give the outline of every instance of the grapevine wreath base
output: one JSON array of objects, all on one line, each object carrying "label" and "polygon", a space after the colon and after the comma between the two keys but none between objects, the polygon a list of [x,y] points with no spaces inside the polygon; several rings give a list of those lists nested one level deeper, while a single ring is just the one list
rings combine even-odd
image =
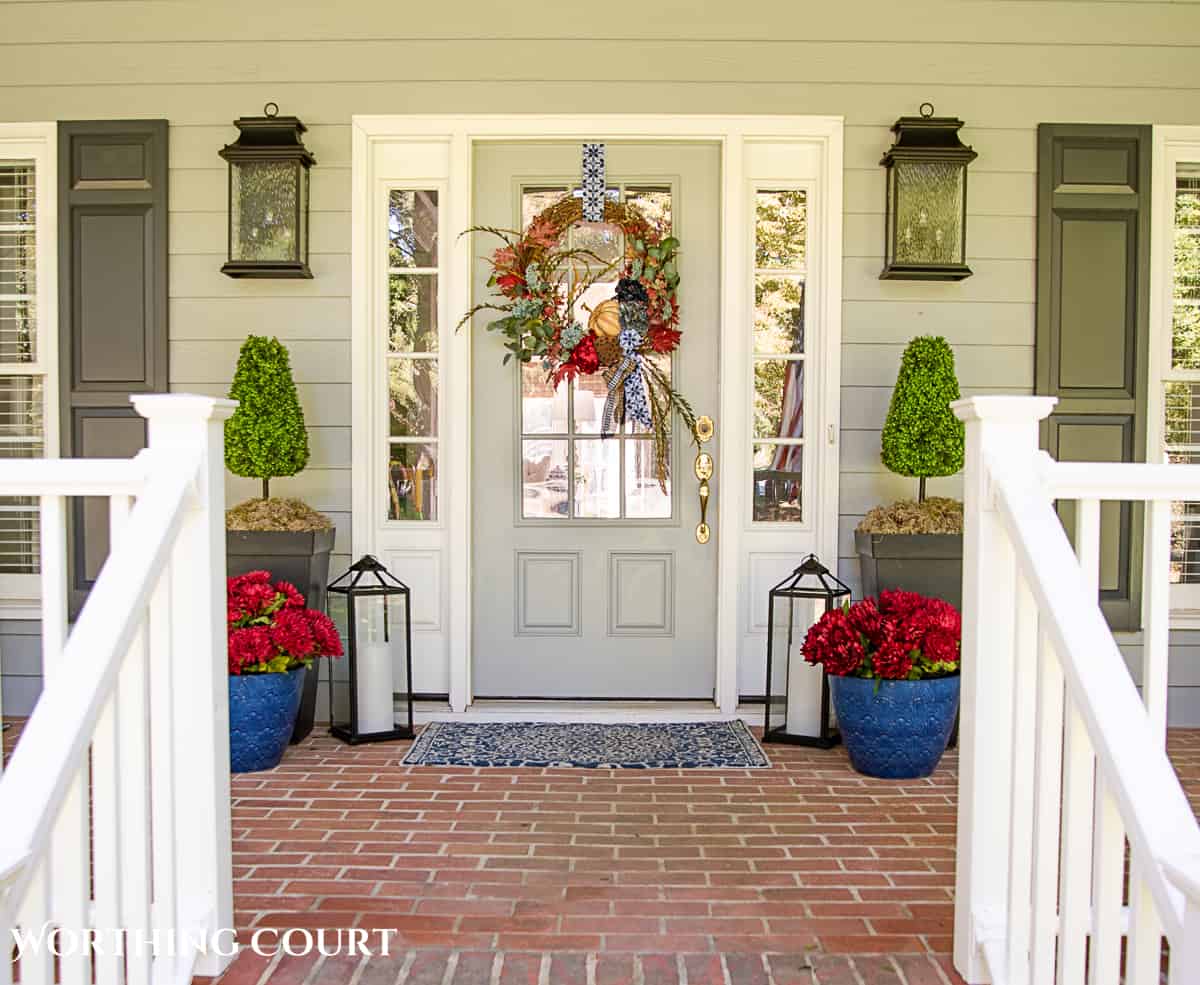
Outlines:
[{"label": "grapevine wreath base", "polygon": [[[609,437],[628,421],[654,434],[656,476],[664,492],[669,474],[669,446],[673,413],[678,413],[692,433],[696,417],[688,401],[673,387],[665,371],[648,356],[671,354],[680,343],[677,263],[678,239],[663,235],[633,204],[605,202],[604,221],[622,229],[626,251],[622,259],[607,264],[590,251],[566,246],[566,231],[583,220],[583,199],[567,196],[536,215],[524,233],[490,227],[474,227],[466,232],[486,232],[503,240],[490,259],[493,269],[488,283],[500,297],[472,308],[460,322],[460,326],[484,309],[503,313],[487,327],[505,335],[506,362],[515,357],[526,364],[539,359],[554,387],[579,375],[601,373],[608,390],[601,426],[601,437]],[[619,268],[616,296],[590,308],[586,327],[576,319],[577,303],[587,289]]]}]

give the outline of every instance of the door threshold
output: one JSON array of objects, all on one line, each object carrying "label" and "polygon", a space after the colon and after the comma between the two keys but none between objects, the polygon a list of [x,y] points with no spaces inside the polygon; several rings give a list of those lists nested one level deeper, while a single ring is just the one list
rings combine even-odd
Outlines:
[{"label": "door threshold", "polygon": [[[576,722],[609,723],[718,721],[730,719],[710,700],[623,701],[617,700],[538,700],[476,699],[463,713],[452,712],[448,705],[436,706],[432,703],[419,703],[415,718],[420,723],[435,721],[522,722]],[[761,709],[756,710],[754,706],[742,706],[733,717],[756,723],[761,717]]]}]

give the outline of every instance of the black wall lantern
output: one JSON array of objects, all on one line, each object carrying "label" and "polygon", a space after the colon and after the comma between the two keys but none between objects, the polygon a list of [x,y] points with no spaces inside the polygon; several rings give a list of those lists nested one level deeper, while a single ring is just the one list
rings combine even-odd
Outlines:
[{"label": "black wall lantern", "polygon": [[[348,717],[336,717],[331,663],[329,696],[331,733],[349,744],[414,737],[412,671],[411,596],[409,588],[397,579],[374,557],[367,554],[328,586],[328,596],[343,596],[346,601],[346,628],[349,683]],[[395,698],[399,692],[407,704],[407,719],[399,724],[395,716]],[[402,656],[406,675],[403,689],[396,686],[396,669]]]},{"label": "black wall lantern", "polygon": [[[769,592],[764,741],[795,744],[828,749],[840,743],[840,734],[831,728],[829,684],[824,669],[806,663],[800,651],[809,627],[825,612],[831,611],[838,600],[850,596],[851,589],[830,572],[814,555],[810,555]],[[782,688],[774,686],[773,678],[780,669],[783,677]],[[796,731],[806,724],[812,729],[806,733]],[[777,640],[777,629],[782,638]]]},{"label": "black wall lantern", "polygon": [[923,103],[920,116],[899,118],[891,129],[896,139],[879,163],[887,168],[885,263],[880,279],[961,280],[972,274],[965,259],[967,184],[967,167],[978,156],[971,147],[964,145],[957,134],[964,121],[950,117],[935,117],[933,104]]},{"label": "black wall lantern", "polygon": [[301,140],[306,128],[295,116],[279,117],[276,103],[267,103],[262,117],[243,117],[234,122],[240,132],[236,142],[227,145],[218,153],[229,164],[228,193],[229,203],[228,258],[221,271],[232,277],[282,278],[312,278],[309,266],[309,168],[317,162]]}]

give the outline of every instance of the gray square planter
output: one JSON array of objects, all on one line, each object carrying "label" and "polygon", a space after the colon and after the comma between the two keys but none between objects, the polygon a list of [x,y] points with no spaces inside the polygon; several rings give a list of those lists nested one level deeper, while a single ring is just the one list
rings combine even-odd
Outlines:
[{"label": "gray square planter", "polygon": [[861,567],[863,597],[877,596],[881,591],[899,589],[945,600],[961,610],[962,592],[962,534],[874,534],[855,531],[855,541]]},{"label": "gray square planter", "polygon": [[[285,580],[295,585],[305,596],[308,608],[325,611],[326,589],[329,579],[329,562],[336,532],[331,528],[319,531],[226,531],[227,574],[233,576],[264,569],[270,571],[273,580]],[[315,717],[319,662],[315,660],[305,677],[300,706],[291,742],[299,742],[311,732]]]}]

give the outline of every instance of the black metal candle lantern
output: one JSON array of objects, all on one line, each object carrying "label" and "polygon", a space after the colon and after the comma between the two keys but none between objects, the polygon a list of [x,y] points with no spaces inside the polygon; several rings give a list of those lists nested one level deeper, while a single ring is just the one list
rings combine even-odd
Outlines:
[{"label": "black metal candle lantern", "polygon": [[[852,590],[830,572],[814,555],[809,554],[793,572],[772,588],[769,594],[766,689],[763,741],[795,744],[828,749],[841,742],[840,735],[830,726],[830,698],[828,680],[824,670],[805,665],[799,651],[818,604],[823,602],[823,612],[831,612],[837,600],[848,597]],[[820,675],[820,701],[818,731],[815,735],[794,732],[798,723],[788,721],[789,711],[796,712],[793,703],[800,700],[796,685],[802,674]],[[779,695],[773,687],[773,673],[778,655],[776,651],[776,621],[777,603],[781,610],[786,602],[786,647],[781,656],[784,679],[783,693]],[[796,630],[796,600],[801,600],[801,615],[806,623]],[[779,713],[782,707],[782,722]]]},{"label": "black metal candle lantern", "polygon": [[965,259],[967,184],[967,167],[978,156],[970,146],[962,144],[957,134],[964,121],[950,117],[934,117],[932,104],[923,103],[920,116],[899,118],[891,129],[896,138],[879,163],[887,168],[885,259],[881,279],[960,280],[972,275]]},{"label": "black metal candle lantern", "polygon": [[[414,737],[412,670],[411,590],[396,578],[374,557],[366,555],[330,584],[327,590],[330,596],[340,595],[346,599],[346,628],[349,681],[348,719],[339,720],[335,713],[332,673],[329,692],[331,734],[350,744]],[[395,671],[397,660],[397,612],[402,598],[403,602],[403,636],[406,676],[403,697],[407,705],[407,721],[398,725],[395,715]]]},{"label": "black metal candle lantern", "polygon": [[218,154],[229,164],[228,193],[229,202],[228,259],[221,269],[230,277],[283,278],[312,278],[309,266],[309,168],[317,162],[301,140],[306,128],[295,116],[279,117],[277,104],[267,103],[262,117],[243,117],[234,122],[240,132],[237,141],[224,147]]}]

